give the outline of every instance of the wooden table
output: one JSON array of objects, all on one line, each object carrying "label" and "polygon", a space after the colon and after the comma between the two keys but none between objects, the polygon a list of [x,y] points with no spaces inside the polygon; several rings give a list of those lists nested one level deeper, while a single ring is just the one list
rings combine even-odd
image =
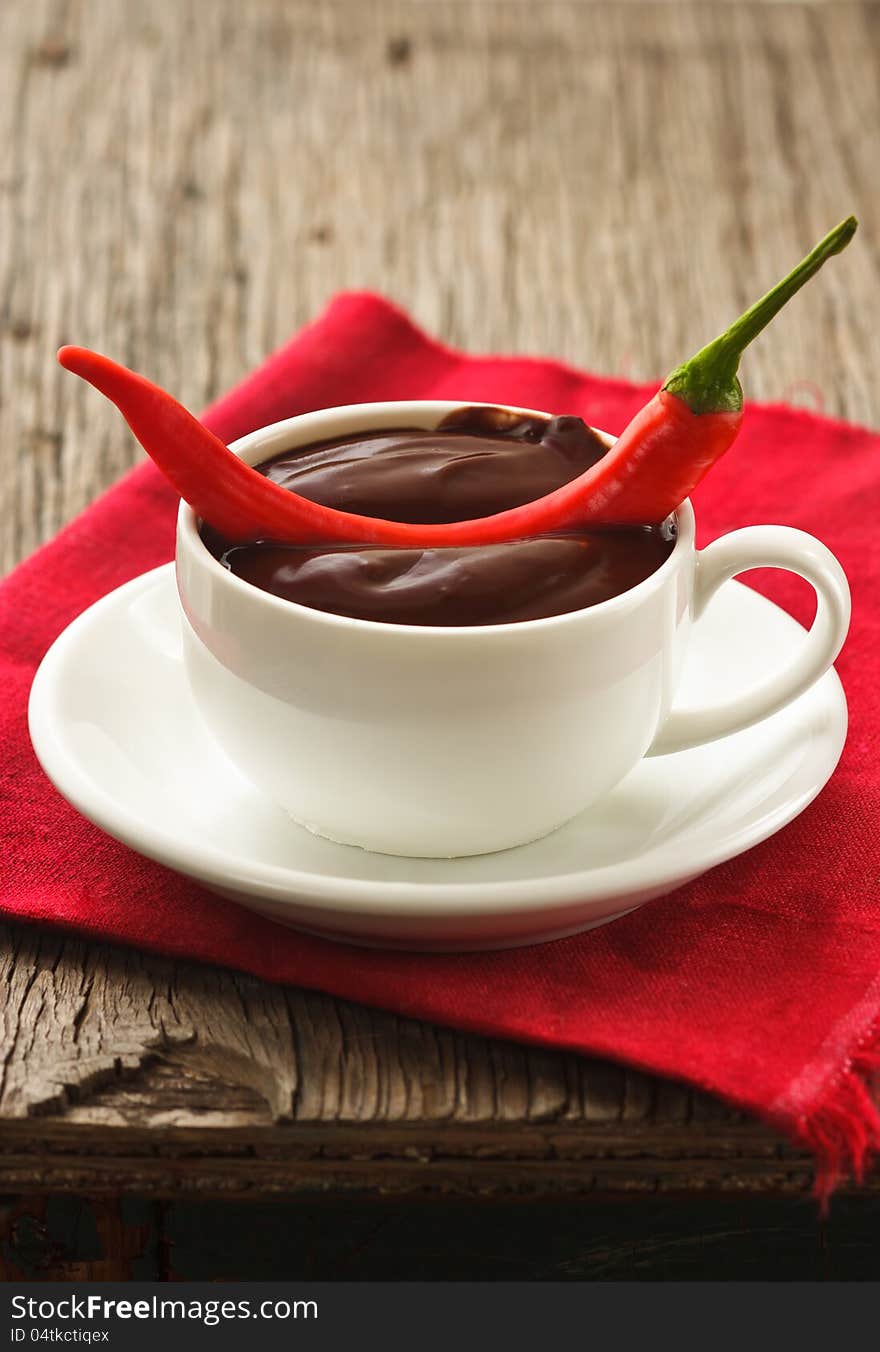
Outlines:
[{"label": "wooden table", "polygon": [[[178,392],[191,407],[205,406],[344,287],[378,287],[447,340],[476,348],[551,353],[600,371],[650,378],[698,346],[844,214],[858,212],[863,231],[845,266],[831,267],[749,356],[745,376],[752,396],[789,400],[869,423],[878,422],[877,246],[880,11],[868,5],[497,3],[240,0],[11,0],[0,11],[0,373],[0,565],[8,570],[139,458],[117,417],[52,362],[55,347],[72,340],[111,352]],[[45,929],[4,925],[0,955],[5,1000],[0,1089],[0,1185],[10,1196],[1,1251],[13,1272],[80,1275],[168,1272],[169,1199],[378,1196],[531,1199],[592,1194],[593,1217],[609,1199],[805,1195],[810,1164],[766,1129],[687,1089],[605,1064],[466,1036],[239,975],[80,941]],[[90,1197],[93,1249],[58,1239],[59,1196]],[[144,1198],[146,1221],[119,1211],[119,1196]],[[690,1227],[706,1239],[709,1210]]]}]

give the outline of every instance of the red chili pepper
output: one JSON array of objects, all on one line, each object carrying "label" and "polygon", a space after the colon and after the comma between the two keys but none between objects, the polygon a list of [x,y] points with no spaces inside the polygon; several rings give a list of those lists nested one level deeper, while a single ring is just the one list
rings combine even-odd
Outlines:
[{"label": "red chili pepper", "polygon": [[528,504],[480,519],[439,525],[398,523],[344,512],[316,504],[273,483],[238,458],[179,403],[143,377],[88,349],[66,346],[57,355],[62,365],[90,382],[116,404],[143,447],[193,510],[230,540],[272,539],[296,544],[329,541],[411,547],[494,543],[590,524],[658,523],[675,510],[735,439],[742,420],[742,391],[736,373],[743,350],[823,263],[846,246],[857,228],[852,216],[831,231],[791,273],[722,334],[669,376],[663,387],[633,419],[606,455],[585,473],[551,493]]}]

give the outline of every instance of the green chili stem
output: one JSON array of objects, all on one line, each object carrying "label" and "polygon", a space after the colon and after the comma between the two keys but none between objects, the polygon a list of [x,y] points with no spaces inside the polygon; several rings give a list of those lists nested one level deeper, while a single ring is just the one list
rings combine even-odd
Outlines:
[{"label": "green chili stem", "polygon": [[852,215],[837,226],[781,281],[747,310],[724,332],[671,373],[663,388],[680,397],[694,412],[737,411],[742,408],[742,391],[736,374],[742,352],[801,287],[821,268],[828,258],[844,249],[856,231],[857,221]]}]

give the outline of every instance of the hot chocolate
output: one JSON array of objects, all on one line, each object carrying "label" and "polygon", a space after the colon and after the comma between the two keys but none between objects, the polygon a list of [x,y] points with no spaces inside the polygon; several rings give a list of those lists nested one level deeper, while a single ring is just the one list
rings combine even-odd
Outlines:
[{"label": "hot chocolate", "polygon": [[[626,526],[567,532],[484,546],[399,549],[365,545],[287,545],[265,540],[233,544],[205,525],[201,533],[208,548],[230,571],[264,590],[306,606],[354,618],[408,625],[485,625],[532,620],[582,609],[627,591],[653,573],[671,553],[675,530],[669,521],[661,526]],[[304,446],[281,454],[257,467],[266,477],[318,503],[364,515],[399,521],[438,523],[482,517],[534,500],[577,477],[605,454],[606,444],[577,417],[522,417],[492,408],[464,408],[449,416],[437,430],[393,429]]]}]

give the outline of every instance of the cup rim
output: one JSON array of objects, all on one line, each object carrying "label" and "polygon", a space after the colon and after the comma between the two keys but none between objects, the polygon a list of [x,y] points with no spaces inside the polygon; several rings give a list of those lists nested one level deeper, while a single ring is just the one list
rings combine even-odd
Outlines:
[{"label": "cup rim", "polygon": [[[588,617],[604,617],[635,608],[647,596],[662,586],[695,541],[695,517],[690,499],[685,499],[672,514],[678,527],[673,549],[657,570],[631,588],[593,606],[535,619],[485,625],[420,625],[361,619],[316,609],[260,589],[226,569],[207,548],[198,530],[200,519],[186,501],[181,500],[178,513],[177,552],[182,545],[195,553],[202,565],[213,571],[217,582],[278,617],[296,615],[311,622],[352,633],[388,633],[398,636],[461,636],[531,633],[584,621]],[[231,450],[251,464],[269,455],[256,454],[271,447],[267,454],[278,454],[327,436],[327,424],[343,421],[351,435],[403,425],[390,419],[414,415],[434,418],[432,422],[414,424],[431,430],[449,413],[464,407],[495,408],[520,415],[550,418],[548,412],[507,404],[461,400],[402,400],[334,406],[294,416],[265,425],[228,444]],[[587,425],[611,446],[616,438],[598,428]],[[288,434],[294,431],[306,433],[288,442]]]}]

